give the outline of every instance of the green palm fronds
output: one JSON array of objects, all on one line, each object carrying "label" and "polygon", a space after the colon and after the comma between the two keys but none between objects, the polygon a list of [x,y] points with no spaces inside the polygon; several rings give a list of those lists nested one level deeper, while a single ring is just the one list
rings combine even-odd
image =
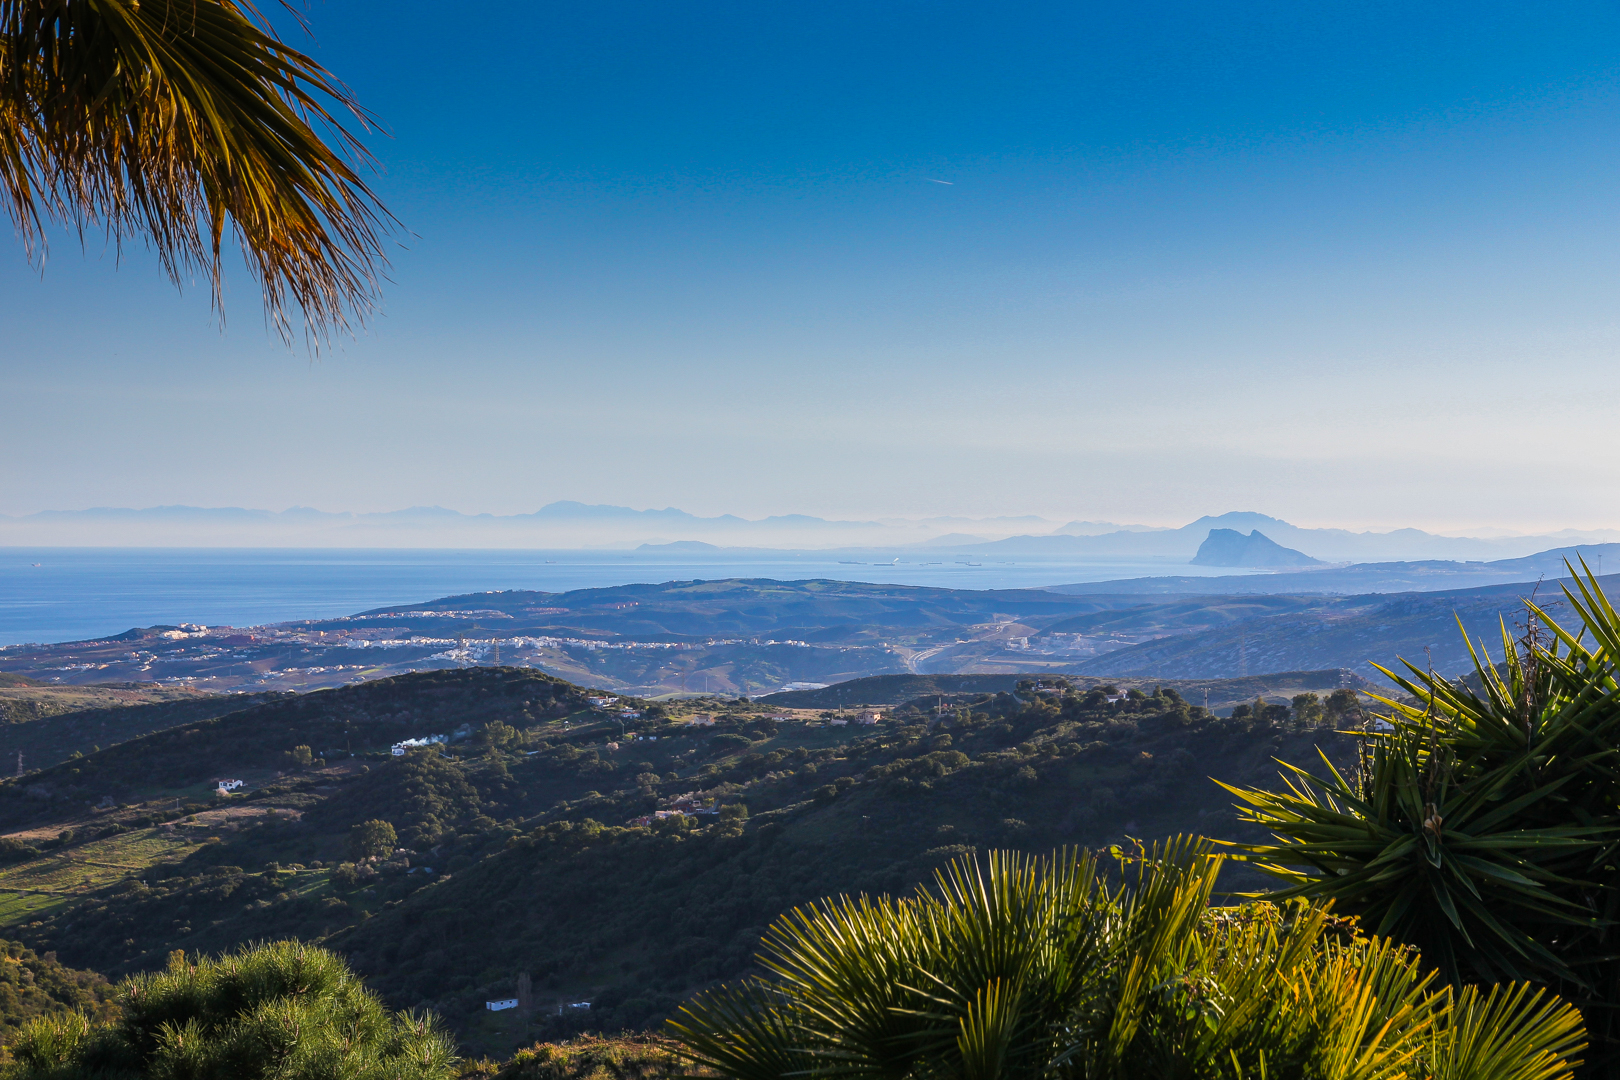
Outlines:
[{"label": "green palm fronds", "polygon": [[905,899],[841,898],[791,912],[768,930],[759,959],[772,976],[699,995],[671,1023],[692,1062],[738,1080],[881,1078],[921,1080],[1021,1080],[1052,1076],[1089,1080],[1253,1080],[1265,1077],[1325,1080],[1397,1080],[1401,1078],[1547,1080],[1571,1075],[1583,1044],[1580,1013],[1542,992],[1514,986],[1485,994],[1436,987],[1413,949],[1361,934],[1352,924],[1302,901],[1221,909],[1208,907],[1222,861],[1203,840],[1184,838],[1131,854],[1116,851],[1110,867],[1085,852],[1062,851],[1044,858],[1001,852],[955,861],[938,875],[934,888]]},{"label": "green palm fronds", "polygon": [[1519,639],[1502,629],[1502,661],[1495,663],[1472,641],[1475,676],[1453,682],[1406,662],[1406,675],[1382,669],[1410,700],[1381,699],[1391,731],[1362,733],[1371,751],[1357,775],[1347,777],[1328,765],[1318,773],[1287,765],[1283,791],[1229,789],[1241,800],[1242,817],[1271,831],[1274,842],[1238,846],[1240,854],[1286,882],[1274,899],[1298,897],[1330,901],[1380,934],[1418,947],[1447,983],[1538,982],[1581,1004],[1599,1043],[1603,1075],[1620,1072],[1613,1004],[1619,1002],[1620,830],[1620,618],[1584,561],[1562,592],[1582,626],[1574,631],[1561,626],[1533,602],[1527,602],[1530,629]]},{"label": "green palm fronds", "polygon": [[0,195],[30,252],[39,249],[48,220],[104,231],[116,242],[143,236],[175,282],[198,270],[210,281],[217,308],[221,299],[221,251],[229,231],[262,287],[268,317],[284,338],[290,334],[289,302],[301,308],[307,334],[316,340],[371,310],[383,257],[379,234],[391,221],[356,170],[371,161],[361,143],[334,115],[345,110],[363,128],[370,122],[346,88],[310,57],[283,44],[250,0],[0,0]]},{"label": "green palm fronds", "polygon": [[1526,983],[1482,991],[1474,985],[1463,988],[1450,1009],[1451,1023],[1437,1029],[1429,1041],[1427,1059],[1435,1080],[1547,1080],[1567,1074],[1566,1060],[1581,1049],[1582,1032],[1580,1014],[1566,1003]]}]

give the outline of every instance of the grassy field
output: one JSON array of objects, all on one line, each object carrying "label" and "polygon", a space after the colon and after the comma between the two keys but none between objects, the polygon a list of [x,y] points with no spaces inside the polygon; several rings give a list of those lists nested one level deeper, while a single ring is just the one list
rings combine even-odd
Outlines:
[{"label": "grassy field", "polygon": [[178,829],[172,834],[153,828],[124,833],[45,856],[0,872],[0,927],[15,925],[51,911],[159,863],[178,861],[201,846],[202,836],[188,836]]}]

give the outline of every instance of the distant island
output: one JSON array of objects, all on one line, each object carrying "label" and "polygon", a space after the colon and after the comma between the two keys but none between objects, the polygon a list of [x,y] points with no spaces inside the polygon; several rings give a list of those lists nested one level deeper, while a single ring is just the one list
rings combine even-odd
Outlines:
[{"label": "distant island", "polygon": [[1235,530],[1220,528],[1211,530],[1195,556],[1190,562],[1195,565],[1226,567],[1249,567],[1262,568],[1322,565],[1322,561],[1291,548],[1280,545],[1255,529],[1246,536]]}]

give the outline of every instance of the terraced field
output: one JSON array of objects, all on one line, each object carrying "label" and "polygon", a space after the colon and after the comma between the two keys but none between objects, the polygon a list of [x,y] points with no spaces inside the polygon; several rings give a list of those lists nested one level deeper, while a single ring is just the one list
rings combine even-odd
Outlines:
[{"label": "terraced field", "polygon": [[202,837],[185,835],[180,829],[168,834],[156,827],[111,836],[0,871],[0,927],[11,926],[64,906],[72,901],[164,862],[179,861],[201,846]]}]

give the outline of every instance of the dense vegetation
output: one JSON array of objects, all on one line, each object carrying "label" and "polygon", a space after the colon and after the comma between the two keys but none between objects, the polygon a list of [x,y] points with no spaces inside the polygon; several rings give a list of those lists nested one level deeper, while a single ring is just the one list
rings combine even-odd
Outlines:
[{"label": "dense vegetation", "polygon": [[288,695],[262,694],[222,695],[196,694],[174,700],[132,704],[105,704],[98,700],[105,695],[91,693],[101,688],[74,688],[66,693],[52,687],[25,698],[18,696],[0,700],[0,717],[7,725],[0,728],[0,766],[13,764],[20,752],[29,773],[45,769],[69,759],[161,730],[222,716]]},{"label": "dense vegetation", "polygon": [[39,955],[17,941],[0,941],[0,1042],[9,1043],[26,1023],[41,1016],[81,1012],[98,1021],[105,1021],[115,1017],[117,1011],[112,999],[112,986],[97,972],[71,969],[58,962],[54,953]]},{"label": "dense vegetation", "polygon": [[1022,1080],[1055,1075],[1083,1080],[1244,1080],[1273,1077],[1307,1080],[1553,1080],[1569,1076],[1584,1042],[1579,1012],[1543,991],[1436,987],[1418,954],[1303,904],[1210,908],[1220,863],[1202,841],[1184,840],[1116,856],[1114,868],[1073,850],[1042,859],[998,851],[985,860],[957,859],[939,875],[935,887],[908,899],[842,897],[793,911],[772,924],[761,949],[768,976],[708,991],[686,1005],[672,1025],[693,1056],[733,1080],[930,1076]]},{"label": "dense vegetation", "polygon": [[[136,710],[143,705],[188,705],[211,700],[216,705],[231,700],[222,695],[210,695],[188,686],[147,683],[106,683],[91,685],[44,685],[35,680],[7,674],[0,684],[0,723],[15,725],[70,713],[93,714],[98,721],[115,717],[121,721],[140,715]],[[234,703],[238,707],[246,703],[238,696]],[[162,716],[163,712],[149,712],[144,715]],[[187,719],[201,719],[203,715],[195,714]],[[151,729],[137,729],[137,734]]]},{"label": "dense vegetation", "polygon": [[457,671],[431,672],[298,696],[286,695],[215,719],[173,727],[27,776],[24,783],[0,784],[0,823],[23,823],[40,815],[42,802],[127,801],[152,784],[173,790],[254,769],[273,769],[299,763],[287,756],[301,746],[312,748],[312,757],[325,761],[387,751],[388,745],[406,738],[450,731],[461,724],[497,721],[523,728],[582,708],[583,690],[537,672],[514,669],[482,669],[486,674]]},{"label": "dense vegetation", "polygon": [[295,942],[276,942],[217,957],[172,956],[165,971],[125,979],[117,988],[120,1016],[101,1024],[82,1014],[49,1015],[30,1022],[9,1047],[15,1060],[6,1073],[15,1080],[216,1077],[237,1080],[447,1080],[454,1072],[453,1044],[431,1018],[390,1014],[336,956],[324,950]]},{"label": "dense vegetation", "polygon": [[[1206,771],[1257,778],[1273,774],[1272,753],[1303,759],[1323,744],[1344,761],[1348,740],[1283,716],[1212,719],[1173,695],[1138,695],[1113,704],[1102,694],[1057,696],[988,695],[932,724],[914,709],[868,731],[774,723],[740,710],[711,729],[665,734],[640,765],[623,766],[564,744],[534,756],[542,768],[594,777],[602,790],[564,801],[488,857],[331,938],[393,1000],[464,1019],[526,972],[549,1000],[592,999],[588,1023],[599,1030],[646,1024],[666,1015],[693,987],[750,971],[760,932],[780,911],[837,890],[906,892],[954,855],[995,846],[1042,847],[1081,841],[1095,844],[1195,827],[1226,836],[1243,835]],[[736,811],[636,825],[630,820],[683,790]],[[537,1019],[534,1031],[555,1036],[586,1020]]]},{"label": "dense vegetation", "polygon": [[[1272,755],[1309,761],[1318,745],[1348,762],[1351,743],[1332,731],[1321,708],[1276,706],[1218,719],[1169,690],[1125,694],[1026,685],[1014,693],[954,695],[936,716],[937,695],[895,709],[878,725],[842,724],[834,711],[779,720],[780,708],[709,700],[673,708],[629,700],[639,718],[588,708],[581,690],[526,670],[481,668],[414,675],[275,701],[103,750],[0,787],[0,812],[19,824],[56,821],[2,856],[0,888],[25,887],[5,921],[28,946],[113,974],[161,968],[172,949],[220,953],[246,941],[296,937],[340,948],[395,1006],[438,1009],[474,1051],[510,1049],[527,1040],[655,1023],[706,982],[748,972],[761,930],[785,908],[845,888],[904,893],[954,855],[994,847],[1043,848],[1192,830],[1249,839],[1209,774],[1260,784],[1275,773]],[[592,1001],[590,1012],[536,1015],[493,1029],[483,1000],[508,995],[521,973],[532,976],[538,1002]],[[634,824],[685,794],[715,812]],[[374,822],[394,830],[394,850],[355,846],[356,829]],[[393,757],[391,742],[440,732],[453,741]],[[221,798],[207,785],[214,776],[246,776],[246,793]],[[712,727],[686,724],[692,711],[713,715]]]},{"label": "dense vegetation", "polygon": [[[1300,692],[1330,693],[1337,689],[1372,689],[1372,683],[1343,668],[1308,671],[1286,671],[1238,678],[1193,680],[1147,679],[1062,675],[1046,676],[1082,692],[1096,687],[1135,688],[1151,693],[1164,687],[1202,703],[1207,696],[1210,711],[1228,711],[1234,702],[1245,703],[1262,696],[1269,699],[1290,698]],[[815,690],[786,691],[758,698],[763,704],[794,709],[836,709],[867,705],[892,705],[939,696],[1012,692],[1031,676],[1011,675],[891,675],[866,677]]]},{"label": "dense vegetation", "polygon": [[482,1062],[465,1064],[459,1075],[465,1080],[618,1080],[675,1080],[701,1073],[690,1060],[679,1054],[679,1044],[666,1036],[647,1032],[633,1032],[609,1036],[584,1034],[560,1043],[539,1043],[519,1051],[504,1063]]},{"label": "dense vegetation", "polygon": [[1615,811],[1620,802],[1620,618],[1590,573],[1564,596],[1581,628],[1564,629],[1533,603],[1528,631],[1518,640],[1502,629],[1503,661],[1493,666],[1478,655],[1473,679],[1450,681],[1414,664],[1394,679],[1413,699],[1388,702],[1391,730],[1373,736],[1365,767],[1346,775],[1297,770],[1283,793],[1235,789],[1248,805],[1247,817],[1278,837],[1247,850],[1292,887],[1284,894],[1332,899],[1382,933],[1419,947],[1445,980],[1457,984],[1529,979],[1555,988],[1584,1007],[1595,1039],[1593,1067],[1605,1076],[1620,1075],[1620,1027],[1613,1012],[1620,995],[1620,966],[1615,947],[1620,905],[1620,826]]}]

